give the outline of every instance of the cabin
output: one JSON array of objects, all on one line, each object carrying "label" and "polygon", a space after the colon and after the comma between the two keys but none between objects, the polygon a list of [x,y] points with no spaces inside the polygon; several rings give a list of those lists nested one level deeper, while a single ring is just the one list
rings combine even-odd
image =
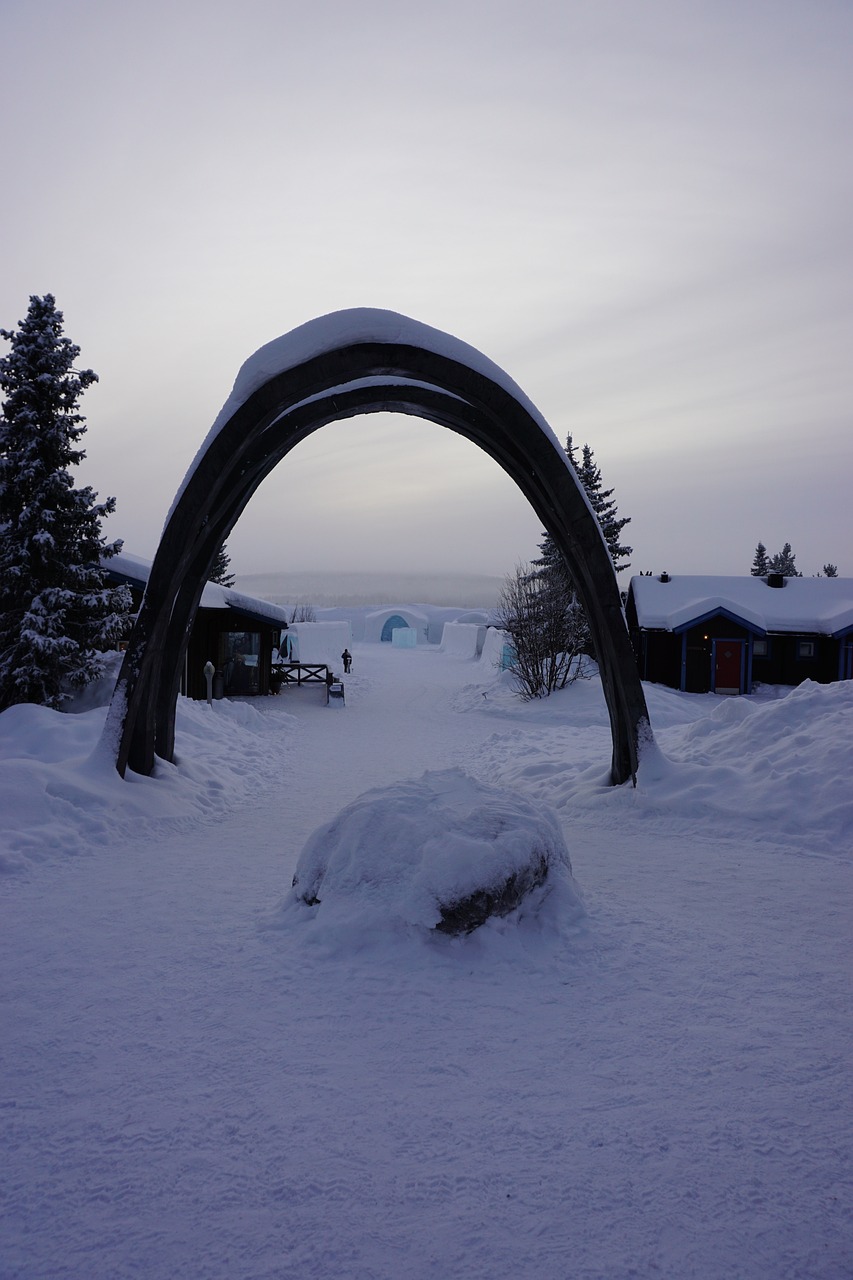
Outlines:
[{"label": "cabin", "polygon": [[[216,696],[264,695],[270,693],[270,681],[274,650],[278,650],[282,632],[288,625],[286,611],[278,606],[208,582],[204,588],[190,636],[181,685],[181,694],[200,700],[207,696],[207,684],[203,669],[209,660],[215,668],[214,689]],[[108,582],[130,586],[135,611],[139,609],[148,579],[151,564],[123,552],[101,563]]]},{"label": "cabin", "polygon": [[823,683],[853,678],[853,578],[788,578],[774,573],[763,577],[684,576],[664,574],[633,577],[626,602],[626,618],[641,678],[687,692],[729,694],[751,693],[757,683],[796,685],[808,679]]}]

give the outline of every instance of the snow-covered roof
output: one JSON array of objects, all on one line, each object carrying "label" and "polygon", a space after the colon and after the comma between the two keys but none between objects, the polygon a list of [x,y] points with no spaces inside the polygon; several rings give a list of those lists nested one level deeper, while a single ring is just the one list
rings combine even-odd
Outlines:
[{"label": "snow-covered roof", "polygon": [[681,631],[697,620],[720,611],[733,615],[754,631],[838,635],[853,627],[853,578],[785,578],[783,587],[770,587],[765,578],[748,576],[690,576],[674,575],[664,582],[658,576],[634,576],[630,586],[640,628],[654,630]]},{"label": "snow-covered roof", "polygon": [[[287,611],[273,604],[208,581],[203,589],[199,607],[210,609],[232,609],[253,617],[260,621],[280,626],[288,622]],[[129,583],[145,590],[151,570],[151,562],[123,552],[102,561],[103,568],[119,576]]]}]

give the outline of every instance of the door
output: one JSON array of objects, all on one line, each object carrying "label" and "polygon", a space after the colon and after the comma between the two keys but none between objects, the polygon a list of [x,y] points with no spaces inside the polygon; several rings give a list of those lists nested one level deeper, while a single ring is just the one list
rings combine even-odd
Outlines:
[{"label": "door", "polygon": [[714,691],[719,694],[738,694],[742,693],[743,641],[739,640],[718,639],[714,641],[713,663],[714,675]]}]

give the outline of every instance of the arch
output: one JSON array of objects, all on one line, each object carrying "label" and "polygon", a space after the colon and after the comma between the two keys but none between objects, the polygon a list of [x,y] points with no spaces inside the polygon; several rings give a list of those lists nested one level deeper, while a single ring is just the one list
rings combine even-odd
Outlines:
[{"label": "arch", "polygon": [[[429,616],[414,606],[406,607],[387,606],[366,614],[363,620],[363,640],[379,642],[383,640],[392,641],[391,631],[396,627],[412,629],[420,636],[427,637],[429,628]],[[394,619],[389,630],[384,632],[390,618]]]},{"label": "arch", "polygon": [[394,313],[361,309],[318,318],[258,351],[241,369],[233,390],[184,481],[167,520],[110,707],[105,734],[115,750],[117,769],[150,774],[156,757],[174,759],[175,712],[183,660],[200,595],[217,552],[260,483],[301,440],[332,421],[385,410],[426,418],[465,436],[492,457],[517,484],[560,549],[587,613],[609,713],[613,746],[610,775],[615,784],[636,776],[639,738],[647,732],[648,714],[625,623],[613,566],[599,526],[580,483],[549,426],[512,380],[479,352],[451,336]]},{"label": "arch", "polygon": [[408,625],[405,619],[398,614],[393,614],[387,618],[382,628],[380,639],[381,642],[392,642],[392,633],[394,628],[406,628]]}]

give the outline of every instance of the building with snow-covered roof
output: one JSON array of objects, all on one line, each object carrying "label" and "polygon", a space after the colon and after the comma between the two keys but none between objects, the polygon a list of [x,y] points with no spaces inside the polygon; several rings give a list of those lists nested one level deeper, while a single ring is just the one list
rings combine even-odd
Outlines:
[{"label": "building with snow-covered roof", "polygon": [[[216,689],[227,697],[269,693],[273,651],[278,648],[282,630],[288,626],[287,612],[279,606],[209,582],[204,587],[190,634],[180,691],[186,696],[200,700],[208,695],[204,667],[208,661],[212,662],[217,674]],[[138,609],[148,581],[152,563],[123,552],[104,561],[102,566],[110,583],[129,585],[133,596],[134,610]]]},{"label": "building with snow-covered roof", "polygon": [[689,692],[748,693],[756,683],[795,685],[809,678],[822,684],[853,677],[853,578],[788,578],[772,574],[762,577],[686,576],[635,576],[631,581],[625,609],[641,678]]}]

